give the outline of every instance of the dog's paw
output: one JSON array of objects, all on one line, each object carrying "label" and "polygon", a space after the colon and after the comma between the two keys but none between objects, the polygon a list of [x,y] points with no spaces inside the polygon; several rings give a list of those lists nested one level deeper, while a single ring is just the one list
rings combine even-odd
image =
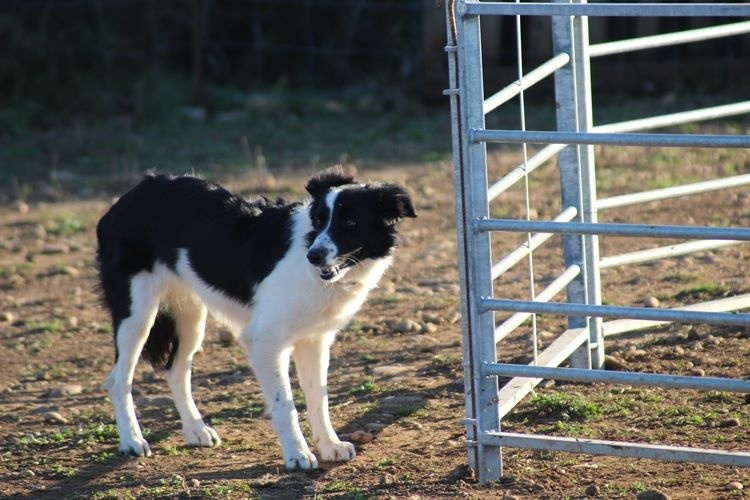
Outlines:
[{"label": "dog's paw", "polygon": [[315,456],[308,450],[304,450],[284,457],[285,466],[287,470],[310,470],[318,468],[318,462]]},{"label": "dog's paw", "polygon": [[352,443],[341,441],[326,443],[319,442],[317,446],[322,460],[330,462],[347,461],[353,459],[356,455],[355,447]]},{"label": "dog's paw", "polygon": [[135,436],[128,437],[130,438],[121,439],[120,443],[119,450],[122,455],[140,457],[147,457],[151,456],[151,452],[150,447],[147,441],[141,437]]},{"label": "dog's paw", "polygon": [[183,433],[189,446],[204,447],[212,447],[220,444],[221,441],[216,431],[210,427],[201,422],[200,422],[192,426],[187,426],[183,427]]}]

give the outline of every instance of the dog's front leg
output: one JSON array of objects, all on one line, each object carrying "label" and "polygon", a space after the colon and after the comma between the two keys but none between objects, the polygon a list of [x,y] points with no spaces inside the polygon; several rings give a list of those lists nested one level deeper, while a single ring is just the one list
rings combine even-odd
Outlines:
[{"label": "dog's front leg", "polygon": [[248,352],[249,361],[264,394],[267,410],[270,414],[273,427],[279,438],[286,468],[291,470],[298,469],[308,470],[318,468],[318,462],[306,443],[299,424],[298,413],[295,407],[289,377],[289,364],[291,348],[280,345],[274,334],[260,335],[253,335],[249,330],[243,334],[242,340]]},{"label": "dog's front leg", "polygon": [[354,446],[348,442],[342,442],[336,434],[331,424],[328,407],[327,381],[330,347],[334,339],[335,331],[320,338],[307,339],[299,341],[294,345],[294,358],[300,382],[306,397],[308,418],[311,426],[313,436],[321,459],[325,461],[345,461],[354,458],[356,454]]}]

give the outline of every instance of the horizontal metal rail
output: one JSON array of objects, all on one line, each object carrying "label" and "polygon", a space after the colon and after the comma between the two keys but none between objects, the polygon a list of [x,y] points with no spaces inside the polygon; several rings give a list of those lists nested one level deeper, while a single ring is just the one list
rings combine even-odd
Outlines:
[{"label": "horizontal metal rail", "polygon": [[742,3],[699,3],[695,4],[683,3],[668,4],[646,3],[621,3],[615,4],[593,3],[574,4],[562,3],[561,4],[532,2],[526,3],[494,2],[459,2],[459,14],[465,16],[472,15],[513,15],[546,16],[578,16],[601,17],[741,17],[750,16],[750,5]]},{"label": "horizontal metal rail", "polygon": [[492,231],[537,232],[595,235],[655,237],[674,238],[737,240],[750,241],[750,229],[730,227],[686,226],[656,225],[611,223],[595,223],[563,222],[511,219],[474,219],[474,230],[482,232]]},{"label": "horizontal metal rail", "polygon": [[526,175],[530,173],[568,146],[564,144],[550,144],[539,151],[531,158],[524,163],[520,164],[503,177],[488,188],[488,201],[489,203],[512,186]]},{"label": "horizontal metal rail", "polygon": [[570,56],[566,53],[562,53],[555,56],[528,73],[521,80],[517,80],[484,100],[483,110],[485,115],[489,113],[495,109],[519,94],[522,90],[526,90],[564,66],[570,61]]},{"label": "horizontal metal rail", "polygon": [[[695,311],[718,312],[736,311],[742,309],[750,308],[750,294],[743,294],[689,305],[673,309],[676,311]],[[602,323],[603,334],[605,337],[652,327],[669,324],[671,321],[638,320],[633,319],[620,319]]]},{"label": "horizontal metal rail", "polygon": [[638,50],[649,49],[686,43],[696,42],[748,33],[750,33],[750,21],[734,23],[669,33],[589,45],[589,57],[597,57],[634,51]]},{"label": "horizontal metal rail", "polygon": [[684,255],[696,252],[710,250],[740,244],[744,242],[732,240],[698,240],[677,244],[620,254],[601,258],[599,262],[599,267],[603,269],[625,265],[652,261],[672,257]]},{"label": "horizontal metal rail", "polygon": [[679,389],[693,389],[709,391],[723,391],[743,393],[750,393],[750,380],[745,380],[711,377],[684,376],[635,372],[584,369],[497,363],[486,363],[481,366],[481,372],[483,376],[525,377],[535,377],[544,379],[561,380],[592,383],[596,382],[637,386],[646,386]]},{"label": "horizontal metal rail", "polygon": [[[576,328],[565,331],[537,356],[537,366],[559,366],[576,350],[588,340],[588,330],[583,328]],[[544,378],[514,377],[504,385],[498,392],[500,418],[504,418],[515,406],[541,382]]]},{"label": "horizontal metal rail", "polygon": [[600,210],[605,209],[614,208],[684,196],[689,195],[743,186],[750,184],[750,174],[740,175],[665,188],[640,192],[600,199],[596,203],[596,208]]},{"label": "horizontal metal rail", "polygon": [[696,324],[701,323],[719,325],[744,326],[750,326],[750,314],[744,313],[724,313],[638,307],[599,305],[593,305],[574,303],[541,302],[505,299],[481,298],[479,305],[480,312],[497,311],[544,313],[582,317],[641,319]]},{"label": "horizontal metal rail", "polygon": [[603,132],[607,133],[628,132],[639,130],[652,129],[721,118],[743,114],[750,113],[750,101],[744,101],[735,103],[704,108],[674,113],[619,122],[608,124],[598,125],[593,128],[593,132]]},{"label": "horizontal metal rail", "polygon": [[[538,302],[546,302],[550,300],[559,293],[569,284],[580,275],[581,270],[578,265],[573,265],[568,268],[539,293],[534,300]],[[504,338],[531,316],[532,313],[520,312],[512,315],[496,327],[494,334],[496,344]]]},{"label": "horizontal metal rail", "polygon": [[530,435],[505,432],[487,432],[479,436],[480,443],[493,446],[508,447],[603,455],[696,463],[750,467],[750,453],[721,450],[645,444],[616,441],[598,440],[551,436]]},{"label": "horizontal metal rail", "polygon": [[[709,120],[746,113],[750,113],[750,101],[717,106],[651,117],[595,126],[592,132],[629,132],[677,125],[699,121]],[[533,171],[565,148],[567,144],[550,144],[539,151],[524,164],[520,164],[488,188],[488,201],[491,201],[504,192],[529,173]]]},{"label": "horizontal metal rail", "polygon": [[[536,233],[528,240],[501,259],[492,267],[491,272],[492,279],[494,280],[509,269],[518,263],[532,251],[536,249],[554,235],[553,233]],[[559,222],[568,222],[577,216],[577,207],[568,207],[553,220]]]},{"label": "horizontal metal rail", "polygon": [[[570,132],[558,131],[533,131],[474,129],[469,133],[471,142],[526,143],[553,144],[592,144],[630,146],[687,147],[742,148],[750,148],[750,136],[738,135],[677,134],[615,133]],[[560,4],[564,5],[579,5],[577,4]]]}]

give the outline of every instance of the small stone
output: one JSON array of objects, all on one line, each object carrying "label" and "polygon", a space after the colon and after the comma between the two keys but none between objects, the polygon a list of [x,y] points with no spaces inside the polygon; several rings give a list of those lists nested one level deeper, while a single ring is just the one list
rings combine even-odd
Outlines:
[{"label": "small stone", "polygon": [[392,475],[387,473],[382,475],[381,476],[379,480],[379,481],[381,485],[389,485],[397,483],[397,479]]},{"label": "small stone", "polygon": [[220,329],[218,332],[218,337],[220,342],[225,345],[232,345],[236,343],[237,339],[235,335],[230,331],[226,329]]},{"label": "small stone", "polygon": [[421,328],[420,324],[412,320],[408,319],[406,320],[396,321],[390,325],[391,330],[396,333],[418,332]]},{"label": "small stone", "polygon": [[137,402],[138,406],[143,407],[168,407],[172,405],[172,399],[168,397],[162,396],[155,396],[151,397],[147,396],[142,396],[144,397],[139,398]]},{"label": "small stone", "polygon": [[694,341],[702,339],[701,338],[701,336],[698,331],[694,328],[690,328],[687,335],[687,339],[690,341]]},{"label": "small stone", "polygon": [[29,469],[26,469],[20,473],[21,477],[28,478],[32,478],[36,476],[36,475],[33,470]]},{"label": "small stone", "polygon": [[63,424],[64,425],[69,423],[69,421],[57,411],[49,411],[44,413],[43,417],[46,422]]},{"label": "small stone", "polygon": [[10,312],[4,312],[0,313],[0,322],[7,323],[12,323],[15,319],[14,315]]},{"label": "small stone", "polygon": [[28,213],[30,209],[30,206],[25,202],[21,200],[18,200],[18,201],[14,203],[14,207],[19,213],[24,214]]},{"label": "small stone", "polygon": [[730,491],[736,491],[743,490],[744,486],[741,482],[737,481],[731,481],[725,486],[725,490]]},{"label": "small stone", "polygon": [[609,355],[605,355],[605,367],[607,370],[620,371],[630,371],[629,365],[624,361],[619,358]]},{"label": "small stone", "polygon": [[197,478],[193,478],[189,481],[188,485],[189,483],[190,488],[199,488],[201,484],[200,480],[196,479]]},{"label": "small stone", "polygon": [[585,492],[587,496],[595,497],[600,495],[600,488],[596,485],[590,485],[586,488]]},{"label": "small stone", "polygon": [[60,387],[51,389],[48,394],[49,397],[60,397],[76,395],[82,393],[83,389],[82,385],[78,384],[67,384]]},{"label": "small stone", "polygon": [[681,357],[685,355],[685,349],[681,346],[675,346],[673,349],[674,354],[677,356]]},{"label": "small stone", "polygon": [[372,372],[374,375],[387,376],[393,376],[403,374],[411,370],[407,367],[402,365],[385,365],[383,366],[379,366],[372,368]]},{"label": "small stone", "polygon": [[704,370],[700,368],[695,368],[690,371],[690,375],[698,377],[704,377],[706,374],[705,370]]},{"label": "small stone", "polygon": [[656,297],[650,296],[643,301],[643,306],[647,308],[658,308],[660,304],[659,300]]},{"label": "small stone", "polygon": [[736,427],[741,425],[740,419],[732,417],[734,418],[730,418],[724,419],[718,422],[717,426],[720,428]]},{"label": "small stone", "polygon": [[667,494],[655,489],[650,489],[642,492],[637,495],[637,500],[668,500],[671,498]]},{"label": "small stone", "polygon": [[353,432],[350,436],[350,440],[354,443],[359,444],[363,444],[370,443],[373,439],[372,434],[363,430],[358,430]]},{"label": "small stone", "polygon": [[435,333],[438,329],[437,325],[431,322],[427,322],[421,327],[421,331],[424,333]]},{"label": "small stone", "polygon": [[435,314],[430,313],[426,312],[422,312],[422,319],[427,323],[431,323],[438,324],[444,321],[441,317]]},{"label": "small stone", "polygon": [[69,253],[70,250],[68,246],[63,244],[49,244],[42,247],[41,252],[42,254],[49,255],[64,254]]},{"label": "small stone", "polygon": [[70,328],[75,329],[78,327],[79,322],[77,317],[75,316],[71,316],[67,318],[67,323]]},{"label": "small stone", "polygon": [[59,269],[61,274],[73,277],[77,277],[80,275],[80,271],[76,268],[72,266],[65,266]]},{"label": "small stone", "polygon": [[452,324],[454,324],[460,321],[461,319],[461,313],[457,312],[452,317],[449,322]]},{"label": "small stone", "polygon": [[372,433],[376,433],[381,431],[385,428],[385,424],[384,424],[377,422],[372,422],[374,423],[369,423],[365,425],[365,429],[369,432]]}]

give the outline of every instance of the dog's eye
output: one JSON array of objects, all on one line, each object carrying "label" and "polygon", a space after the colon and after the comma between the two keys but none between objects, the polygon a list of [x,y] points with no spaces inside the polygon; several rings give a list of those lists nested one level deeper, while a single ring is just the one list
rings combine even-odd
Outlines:
[{"label": "dog's eye", "polygon": [[355,220],[351,218],[345,218],[344,220],[343,218],[341,225],[344,227],[348,228],[352,228],[356,226],[357,224],[356,220]]},{"label": "dog's eye", "polygon": [[322,227],[324,222],[322,217],[320,216],[314,216],[312,220],[313,225],[315,228],[319,228]]}]

